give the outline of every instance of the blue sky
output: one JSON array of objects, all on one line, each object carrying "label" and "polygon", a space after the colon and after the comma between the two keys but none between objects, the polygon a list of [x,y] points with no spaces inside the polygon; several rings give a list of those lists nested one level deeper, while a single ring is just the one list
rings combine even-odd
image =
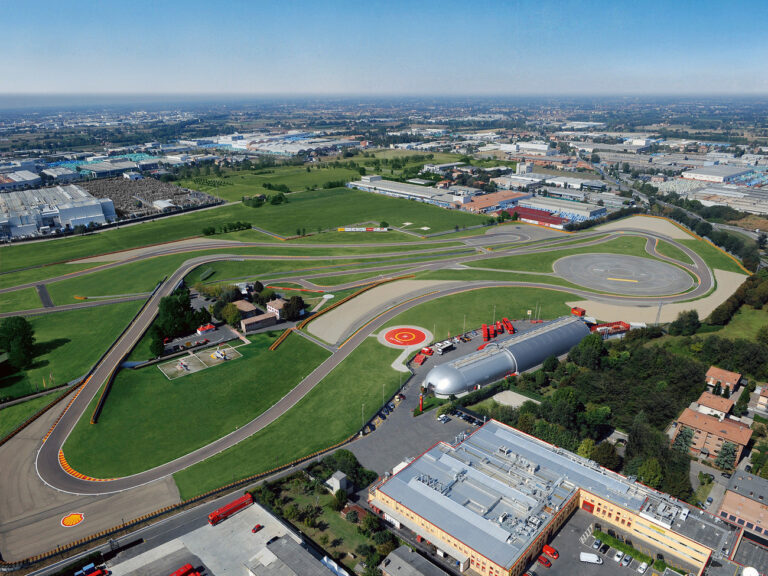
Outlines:
[{"label": "blue sky", "polygon": [[719,2],[657,1],[556,2],[542,1],[454,1],[418,2],[253,0],[249,1],[107,0],[0,0],[3,34],[0,61],[0,93],[203,93],[258,94],[430,94],[443,95],[488,94],[768,94],[768,1]]}]

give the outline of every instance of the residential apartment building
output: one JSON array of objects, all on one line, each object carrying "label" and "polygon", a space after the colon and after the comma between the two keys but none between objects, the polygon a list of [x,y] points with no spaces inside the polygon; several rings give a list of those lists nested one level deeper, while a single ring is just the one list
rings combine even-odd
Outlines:
[{"label": "residential apartment building", "polygon": [[724,443],[729,442],[736,446],[736,453],[735,462],[738,462],[752,435],[752,430],[743,423],[727,418],[721,420],[717,417],[686,408],[678,419],[674,439],[680,434],[683,429],[688,428],[693,431],[693,436],[690,451],[692,455],[706,458],[712,461],[716,459]]},{"label": "residential apartment building", "polygon": [[768,480],[737,469],[730,481],[723,500],[718,512],[721,517],[728,520],[749,531],[768,538]]},{"label": "residential apartment building", "polygon": [[704,391],[697,401],[697,409],[700,413],[716,417],[722,421],[731,411],[734,405],[734,401],[730,398],[726,398]]}]

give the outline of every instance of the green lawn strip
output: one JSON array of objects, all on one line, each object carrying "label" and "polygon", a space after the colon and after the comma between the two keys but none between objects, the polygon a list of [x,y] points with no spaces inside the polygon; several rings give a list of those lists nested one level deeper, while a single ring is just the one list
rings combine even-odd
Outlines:
[{"label": "green lawn strip", "polygon": [[27,288],[25,289],[4,293],[0,293],[0,311],[5,312],[11,312],[23,310],[27,310],[44,307],[35,288]]},{"label": "green lawn strip", "polygon": [[106,350],[134,316],[143,303],[136,301],[28,317],[35,332],[37,354],[31,368],[22,373],[9,373],[7,363],[0,365],[0,398],[14,398],[43,390],[43,378],[49,386],[51,374],[55,384],[60,385],[84,375]]},{"label": "green lawn strip", "polygon": [[1,409],[0,410],[0,438],[4,438],[8,434],[45,406],[53,401],[64,392],[60,391],[55,393],[42,396],[35,398]]},{"label": "green lawn strip", "polygon": [[182,498],[189,498],[238,479],[262,472],[338,443],[358,431],[361,426],[361,412],[366,423],[382,406],[382,386],[387,399],[399,389],[402,375],[391,368],[391,364],[401,352],[381,346],[375,339],[367,339],[295,406],[277,421],[238,445],[174,475]]},{"label": "green lawn strip", "polygon": [[467,263],[468,266],[475,267],[494,268],[506,270],[523,270],[533,272],[553,272],[553,265],[556,260],[569,256],[588,253],[602,253],[625,254],[647,258],[652,258],[645,250],[646,239],[635,236],[624,236],[593,246],[586,246],[569,249],[556,250],[545,252],[503,257]]},{"label": "green lawn strip", "polygon": [[[298,228],[311,232],[372,222],[379,223],[385,221],[392,227],[402,227],[406,221],[412,223],[405,228],[418,234],[426,234],[483,223],[487,218],[464,212],[444,209],[436,206],[345,188],[294,193],[288,196],[289,202],[278,205],[265,204],[258,208],[246,208],[249,212],[242,215],[241,219],[249,222],[253,225],[283,236],[295,235]],[[420,230],[425,226],[430,230]]]},{"label": "green lawn strip", "polygon": [[434,396],[425,396],[423,403],[423,410],[420,412],[418,407],[415,408],[413,412],[415,416],[421,415],[426,413],[433,409],[442,405],[450,401],[446,398],[437,398]]},{"label": "green lawn strip", "polygon": [[387,275],[387,276],[396,275],[400,272],[408,269],[411,267],[404,267],[385,271],[363,272],[334,276],[316,277],[311,279],[311,282],[319,286],[326,286],[331,287],[361,280],[372,279],[376,279],[380,276]]},{"label": "green lawn strip", "polygon": [[714,485],[714,482],[708,482],[701,485],[696,489],[692,498],[691,499],[692,503],[697,504],[698,502],[705,503]]},{"label": "green lawn strip", "polygon": [[[94,263],[73,263],[57,264],[39,267],[26,270],[22,270],[5,274],[0,274],[0,288],[7,288],[33,282],[41,282],[51,278],[65,275],[71,273],[96,267],[104,263],[92,262]],[[0,252],[0,263],[5,254],[4,252]],[[46,250],[41,246],[41,251]]]},{"label": "green lawn strip", "polygon": [[51,240],[45,244],[45,249],[41,250],[38,243],[24,244],[0,248],[0,259],[3,263],[3,270],[7,271],[25,267],[58,262],[100,254],[145,246],[151,244],[172,241],[202,234],[202,229],[207,226],[217,227],[229,222],[246,221],[251,209],[239,204],[213,208],[176,216],[167,217],[92,234]]},{"label": "green lawn strip", "polygon": [[484,323],[490,323],[494,318],[494,305],[496,310],[495,319],[500,320],[503,316],[512,320],[527,318],[527,311],[540,307],[540,318],[549,319],[567,315],[571,309],[564,302],[580,298],[566,292],[533,288],[508,287],[510,288],[482,288],[447,296],[418,305],[400,314],[390,321],[386,326],[407,325],[420,326],[433,332],[435,339],[439,340],[462,332],[465,325],[467,330],[480,327]]},{"label": "green lawn strip", "polygon": [[306,230],[307,235],[283,240],[277,237],[269,235],[254,229],[235,231],[214,236],[218,239],[234,240],[246,242],[268,242],[283,246],[290,246],[294,244],[368,244],[375,245],[381,243],[416,243],[426,241],[419,237],[394,230],[384,233],[380,233],[324,231],[319,233],[315,230]]},{"label": "green lawn strip", "polygon": [[598,530],[595,530],[592,535],[597,539],[601,540],[604,544],[608,544],[612,549],[620,551],[635,558],[639,562],[644,562],[649,563],[653,560],[647,555],[621,541]]},{"label": "green lawn strip", "polygon": [[172,460],[208,444],[247,423],[278,401],[330,355],[326,350],[298,336],[292,336],[275,351],[267,350],[274,338],[262,334],[251,337],[254,343],[237,348],[243,357],[169,381],[155,365],[137,370],[123,370],[117,376],[97,425],[89,424],[90,409],[85,413],[66,442],[64,449],[69,464],[82,473],[96,477],[118,477],[138,473]]},{"label": "green lawn strip", "polygon": [[[585,288],[572,283],[559,277],[548,274],[527,273],[508,270],[473,270],[469,269],[463,270],[442,269],[417,274],[417,278],[422,279],[447,280],[471,280],[494,281],[507,281],[541,283],[568,288],[585,290]],[[596,293],[604,293],[599,291],[590,290]]]},{"label": "green lawn strip", "polygon": [[745,273],[732,258],[719,249],[704,241],[692,238],[679,240],[677,241],[696,252],[707,264],[712,269],[717,269],[744,274]]},{"label": "green lawn strip", "polygon": [[656,246],[656,251],[660,254],[676,260],[679,262],[686,264],[694,264],[691,259],[686,253],[676,246],[664,240],[659,240]]},{"label": "green lawn strip", "polygon": [[514,242],[506,244],[493,245],[488,248],[492,251],[496,251],[524,247],[533,247],[546,242],[546,245],[559,248],[568,248],[576,246],[606,238],[609,234],[603,234],[598,236],[586,238],[571,236],[565,236],[559,239],[548,238],[524,242]]}]

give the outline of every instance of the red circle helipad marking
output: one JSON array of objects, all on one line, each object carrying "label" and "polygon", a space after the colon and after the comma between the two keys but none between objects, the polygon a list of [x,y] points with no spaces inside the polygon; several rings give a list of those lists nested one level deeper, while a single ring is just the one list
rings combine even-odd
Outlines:
[{"label": "red circle helipad marking", "polygon": [[385,334],[385,340],[392,344],[402,346],[412,346],[420,344],[426,340],[426,334],[420,330],[413,328],[395,328]]},{"label": "red circle helipad marking", "polygon": [[71,527],[75,526],[83,521],[85,515],[82,513],[71,513],[61,519],[61,525],[64,527]]}]

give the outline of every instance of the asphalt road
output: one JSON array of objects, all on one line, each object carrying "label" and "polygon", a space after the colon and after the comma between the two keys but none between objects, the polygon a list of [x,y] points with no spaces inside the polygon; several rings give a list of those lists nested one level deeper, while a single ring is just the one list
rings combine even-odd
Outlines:
[{"label": "asphalt road", "polygon": [[[130,489],[170,475],[232,446],[264,428],[286,412],[350,354],[367,336],[406,309],[437,298],[475,288],[526,286],[560,290],[595,299],[614,302],[620,299],[637,303],[694,299],[709,291],[713,284],[711,272],[695,252],[665,237],[641,230],[632,231],[649,239],[663,238],[676,245],[690,256],[701,281],[694,290],[685,294],[651,298],[598,295],[585,290],[556,287],[545,283],[483,281],[467,282],[430,293],[391,308],[359,331],[343,346],[277,403],[249,423],[232,433],[198,450],[158,467],[132,476],[100,482],[93,482],[76,478],[64,471],[59,463],[59,451],[79,419],[90,416],[86,412],[90,403],[113,372],[149,327],[155,316],[160,299],[171,293],[186,275],[194,268],[202,264],[223,260],[282,259],[278,256],[258,256],[218,254],[196,257],[188,260],[168,278],[149,300],[142,311],[95,368],[90,379],[73,402],[66,410],[38,452],[36,459],[37,473],[45,483],[59,490],[76,494],[105,494]],[[466,262],[509,255],[537,253],[560,249],[557,245],[570,239],[557,238],[534,247],[513,248],[456,257],[417,265],[421,269],[439,269]],[[578,246],[586,246],[607,241],[617,235],[613,234],[606,238],[583,242]],[[602,231],[580,235],[581,239],[604,234]],[[455,248],[444,248],[429,251],[434,254]],[[156,256],[156,251],[141,257],[145,258]],[[378,256],[384,258],[402,253]]]}]

